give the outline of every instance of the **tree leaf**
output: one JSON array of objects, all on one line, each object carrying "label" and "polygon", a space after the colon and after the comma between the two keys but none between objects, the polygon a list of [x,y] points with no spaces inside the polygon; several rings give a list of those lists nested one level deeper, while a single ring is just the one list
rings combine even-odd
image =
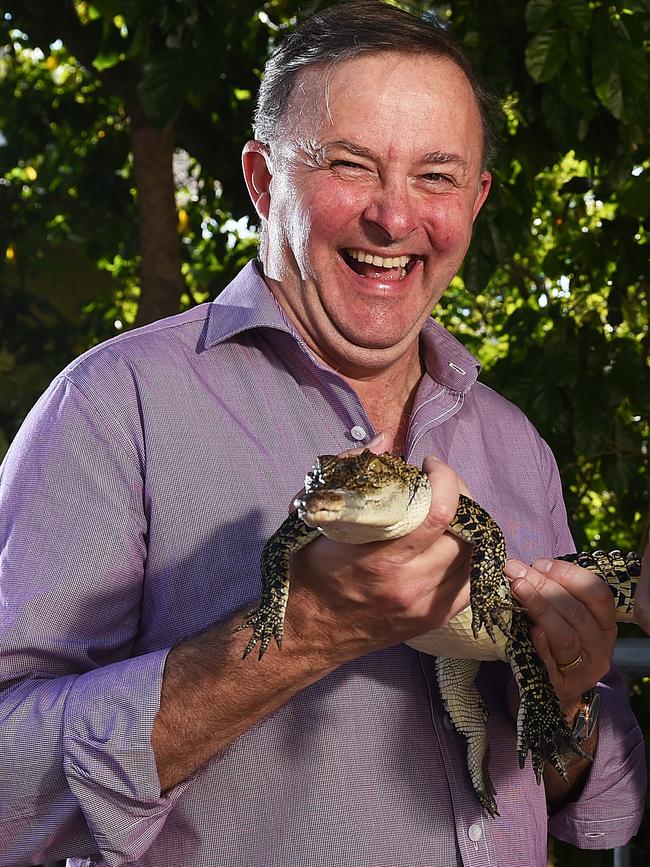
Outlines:
[{"label": "tree leaf", "polygon": [[529,32],[535,33],[548,28],[556,24],[558,17],[558,7],[557,0],[529,0],[526,7],[525,15],[527,28]]},{"label": "tree leaf", "polygon": [[560,0],[559,7],[559,16],[561,21],[574,30],[581,32],[588,32],[592,14],[589,4],[583,0]]},{"label": "tree leaf", "polygon": [[650,213],[650,172],[646,172],[636,177],[632,177],[619,188],[618,193],[618,198],[624,212],[629,215],[641,218],[647,218]]},{"label": "tree leaf", "polygon": [[144,110],[147,116],[158,125],[165,126],[175,118],[181,107],[188,86],[188,73],[187,52],[179,49],[168,49],[143,65],[142,76],[138,89]]},{"label": "tree leaf", "polygon": [[562,30],[545,30],[532,37],[526,48],[525,55],[526,67],[532,79],[538,84],[548,81],[558,73],[564,64],[567,56],[567,36]]},{"label": "tree leaf", "polygon": [[93,60],[92,64],[100,72],[110,68],[118,64],[124,58],[123,51],[113,49],[108,51],[100,51]]},{"label": "tree leaf", "polygon": [[635,114],[634,107],[644,94],[648,79],[648,60],[642,47],[631,41],[627,32],[621,22],[612,22],[605,12],[594,17],[593,38],[594,51],[593,56],[593,85],[599,100],[616,119],[623,121]]}]

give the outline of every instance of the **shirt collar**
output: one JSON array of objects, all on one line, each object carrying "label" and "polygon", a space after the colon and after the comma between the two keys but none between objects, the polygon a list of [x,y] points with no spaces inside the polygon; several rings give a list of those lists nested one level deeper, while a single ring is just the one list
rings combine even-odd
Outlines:
[{"label": "shirt collar", "polygon": [[[305,346],[292,324],[266,284],[255,261],[250,261],[210,306],[204,348],[209,348],[242,332],[259,328],[271,328],[291,334],[300,345]],[[475,382],[481,369],[480,363],[453,335],[431,317],[425,323],[421,332],[424,361],[427,372],[434,381],[456,393],[466,394]]]},{"label": "shirt collar", "polygon": [[255,260],[251,260],[215,300],[210,307],[205,340],[205,349],[209,348],[228,339],[241,332],[264,327],[277,329],[297,336],[294,329],[262,277]]},{"label": "shirt collar", "polygon": [[481,363],[456,338],[433,318],[429,317],[425,322],[420,335],[423,349],[424,363],[428,374],[434,381],[456,393],[465,394],[469,391],[476,381],[481,369]]}]

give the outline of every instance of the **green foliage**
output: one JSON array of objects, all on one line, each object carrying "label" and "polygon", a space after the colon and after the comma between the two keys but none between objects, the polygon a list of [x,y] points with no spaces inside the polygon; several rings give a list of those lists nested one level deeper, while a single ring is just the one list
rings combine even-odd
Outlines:
[{"label": "green foliage", "polygon": [[[647,121],[649,116],[647,40],[650,32],[650,8],[646,4],[582,2],[575,0],[532,0],[525,4],[459,2],[438,5],[439,16],[449,19],[466,47],[499,91],[503,113],[502,143],[493,167],[494,185],[489,202],[478,222],[470,255],[439,310],[441,317],[484,362],[484,379],[517,402],[531,417],[552,446],[561,467],[572,526],[578,543],[630,547],[640,545],[650,499],[648,456],[650,397],[647,216],[650,211],[650,169]],[[508,51],[494,51],[494,42],[510,47]]]},{"label": "green foliage", "polygon": [[[647,0],[547,0],[420,2],[402,4],[433,12],[450,24],[498,94],[500,147],[493,165],[494,182],[465,265],[435,313],[482,359],[484,380],[522,406],[549,442],[561,468],[571,523],[578,545],[634,547],[641,543],[650,501],[650,347],[648,283],[648,216],[650,212],[649,73],[650,5]],[[63,0],[15,0],[0,10],[0,435],[0,455],[46,382],[80,350],[133,324],[138,301],[137,218],[128,126],[135,96],[144,122],[174,125],[178,147],[174,166],[185,289],[182,307],[215,297],[254,250],[253,214],[240,177],[239,152],[249,134],[254,96],[269,48],[300,18],[327,2],[287,0],[99,0],[70,3]],[[636,696],[639,713],[648,722],[648,685],[640,682]],[[571,863],[599,863],[593,855],[574,855]],[[637,842],[639,852],[648,849],[648,831]]]}]

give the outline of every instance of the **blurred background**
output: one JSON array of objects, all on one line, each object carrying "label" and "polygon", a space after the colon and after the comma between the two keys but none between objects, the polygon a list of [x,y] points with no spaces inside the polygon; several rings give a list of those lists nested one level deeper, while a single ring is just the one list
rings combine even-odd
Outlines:
[{"label": "blurred background", "polygon": [[[298,21],[329,2],[226,0],[17,0],[0,4],[0,458],[38,395],[68,361],[94,344],[130,328],[216,297],[256,248],[256,222],[240,174],[240,149],[250,134],[255,93],[269,50]],[[446,3],[394,3],[434,15],[450,26],[492,86],[500,104],[498,149],[492,168],[495,181],[465,264],[435,314],[483,362],[483,380],[519,404],[550,444],[560,465],[572,529],[579,547],[640,548],[648,528],[650,395],[649,269],[648,218],[650,211],[650,0],[458,0]],[[555,843],[550,856],[556,865],[610,865],[611,853],[581,853]],[[650,682],[639,676],[630,682],[634,708],[650,736]],[[634,844],[631,864],[650,864],[650,821],[645,822]]]}]

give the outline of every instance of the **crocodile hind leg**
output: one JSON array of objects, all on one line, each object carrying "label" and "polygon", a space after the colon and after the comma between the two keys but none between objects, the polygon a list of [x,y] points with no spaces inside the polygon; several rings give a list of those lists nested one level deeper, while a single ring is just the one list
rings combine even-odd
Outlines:
[{"label": "crocodile hind leg", "polygon": [[570,753],[589,758],[576,741],[566,722],[557,697],[549,679],[546,667],[535,649],[529,634],[532,623],[528,615],[520,610],[513,613],[510,635],[506,645],[506,651],[520,693],[520,704],[517,720],[517,749],[520,767],[524,767],[526,758],[530,750],[534,772],[539,785],[545,762],[549,762],[566,781],[565,760]]},{"label": "crocodile hind leg", "polygon": [[492,816],[499,815],[495,798],[496,793],[489,774],[489,746],[487,732],[488,709],[474,681],[480,665],[480,660],[436,657],[435,666],[437,681],[444,706],[456,730],[467,739],[467,764],[472,784],[480,802]]},{"label": "crocodile hind leg", "polygon": [[284,628],[284,622],[289,593],[290,573],[290,555],[303,547],[321,534],[319,530],[311,528],[305,524],[296,512],[292,512],[269,540],[264,547],[261,560],[262,580],[262,596],[260,606],[246,614],[244,621],[233,631],[239,631],[249,627],[253,629],[253,633],[243,653],[244,659],[259,642],[259,659],[261,659],[272,639],[275,639],[277,646],[281,646]]}]

